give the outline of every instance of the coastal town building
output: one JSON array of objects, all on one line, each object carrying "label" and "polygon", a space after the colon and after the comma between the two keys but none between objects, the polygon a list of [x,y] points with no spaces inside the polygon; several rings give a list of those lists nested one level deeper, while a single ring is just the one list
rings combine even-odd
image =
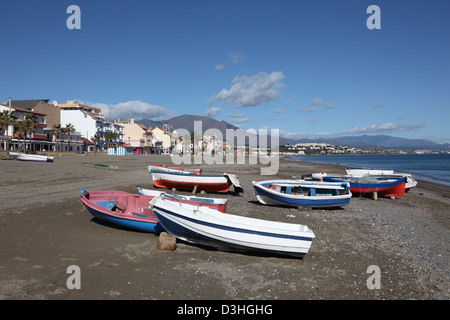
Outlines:
[{"label": "coastal town building", "polygon": [[[17,150],[43,151],[51,149],[52,142],[47,141],[47,136],[44,130],[47,126],[45,116],[45,114],[14,106],[11,102],[11,108],[5,104],[0,104],[0,112],[7,110],[13,111],[17,121],[15,125],[9,125],[6,131],[6,135],[2,135],[2,149],[6,149],[6,138],[10,136],[10,150]],[[35,122],[33,131],[28,132],[20,132],[16,129],[20,123],[25,120],[27,115],[31,115],[34,116]]]},{"label": "coastal town building", "polygon": [[48,128],[52,128],[56,124],[60,124],[60,109],[58,106],[56,100],[49,104],[49,99],[36,99],[32,100],[11,100],[11,104],[17,107],[40,113],[45,114],[46,123]]},{"label": "coastal town building", "polygon": [[[108,121],[106,117],[102,114],[100,109],[82,104],[72,100],[65,104],[57,104],[61,111],[60,122],[62,127],[71,124],[75,127],[76,131],[80,133],[80,136],[90,140],[95,136],[98,136],[97,147],[101,150],[106,150],[108,145],[116,145],[123,142],[123,126]],[[113,139],[106,134],[111,131],[114,134]]]},{"label": "coastal town building", "polygon": [[171,144],[171,135],[170,131],[161,129],[162,128],[157,127],[155,128],[150,130],[152,134],[152,144],[155,148],[155,152],[160,153],[168,153],[170,152]]},{"label": "coastal town building", "polygon": [[142,124],[135,123],[134,119],[124,121],[118,120],[113,123],[118,124],[123,127],[123,140],[127,145],[132,147],[134,152],[137,154],[148,154],[153,151],[152,138],[152,131],[144,125]]}]

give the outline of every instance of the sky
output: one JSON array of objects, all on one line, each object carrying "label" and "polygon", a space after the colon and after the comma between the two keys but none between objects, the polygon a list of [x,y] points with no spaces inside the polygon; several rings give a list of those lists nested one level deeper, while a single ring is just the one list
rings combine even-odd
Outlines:
[{"label": "sky", "polygon": [[[407,138],[422,138],[441,143],[450,142],[450,0],[393,0],[389,1],[373,0],[310,1],[294,0],[225,0],[156,1],[150,0],[105,1],[59,0],[31,1],[0,1],[0,38],[2,45],[0,52],[0,100],[47,99],[63,104],[72,99],[99,108],[110,119],[145,119],[162,120],[184,114],[205,115],[232,123],[244,129],[278,128],[282,137],[297,139],[369,134],[384,134]],[[75,11],[66,11],[71,4],[80,8],[80,19],[75,19]],[[379,16],[371,10],[367,12],[370,5],[379,6]],[[71,24],[79,23],[80,29],[68,29]],[[380,29],[368,28],[378,22]]]}]

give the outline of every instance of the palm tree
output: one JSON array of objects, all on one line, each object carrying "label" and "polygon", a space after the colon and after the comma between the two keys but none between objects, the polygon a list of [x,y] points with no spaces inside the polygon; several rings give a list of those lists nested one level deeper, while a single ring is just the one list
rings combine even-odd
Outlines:
[{"label": "palm tree", "polygon": [[95,145],[95,154],[97,151],[97,144],[99,140],[100,142],[100,137],[96,134],[90,139]]},{"label": "palm tree", "polygon": [[38,122],[36,117],[34,114],[28,113],[25,116],[24,120],[25,124],[24,125],[26,134],[29,134],[30,150],[32,149],[32,145],[31,141],[32,137],[32,133],[36,131],[36,127],[35,127]]},{"label": "palm tree", "polygon": [[14,111],[4,110],[4,111],[0,113],[0,126],[4,131],[4,136],[6,136],[6,147],[7,153],[9,156],[10,149],[9,145],[9,141],[8,126],[16,124],[17,117],[14,115]]},{"label": "palm tree", "polygon": [[110,142],[110,145],[112,141],[115,140],[117,135],[113,132],[111,131],[109,131],[105,133],[105,139]]},{"label": "palm tree", "polygon": [[74,133],[76,130],[73,124],[70,123],[69,122],[63,130],[66,135],[67,133],[68,139],[68,143],[69,151],[71,150],[70,145],[70,135]]},{"label": "palm tree", "polygon": [[59,138],[63,133],[63,127],[62,129],[61,124],[54,124],[50,133],[56,137],[56,144],[58,147]]},{"label": "palm tree", "polygon": [[28,125],[25,120],[21,121],[17,121],[16,131],[17,135],[18,143],[18,148],[20,152],[20,138],[22,134],[23,136],[23,142],[24,140],[23,147],[23,152],[26,152],[25,144],[26,138],[27,127]]}]

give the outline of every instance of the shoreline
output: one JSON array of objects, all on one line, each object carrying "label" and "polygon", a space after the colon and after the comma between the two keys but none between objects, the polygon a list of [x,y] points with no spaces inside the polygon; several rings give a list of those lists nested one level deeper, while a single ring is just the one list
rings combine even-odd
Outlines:
[{"label": "shoreline", "polygon": [[[54,163],[35,163],[0,159],[1,180],[0,225],[2,259],[0,263],[0,299],[25,300],[107,299],[232,300],[301,300],[345,299],[358,300],[448,299],[450,217],[448,213],[450,202],[450,189],[437,185],[423,182],[402,197],[394,200],[382,198],[375,200],[353,197],[348,207],[299,211],[295,208],[262,206],[257,201],[250,181],[277,178],[287,178],[317,171],[322,169],[345,173],[343,166],[312,163],[280,158],[280,171],[274,176],[259,175],[261,165],[240,164],[200,165],[206,172],[237,172],[244,191],[243,195],[223,194],[207,194],[203,196],[228,198],[228,213],[269,220],[307,225],[317,235],[309,252],[302,260],[278,256],[246,254],[213,250],[177,241],[177,249],[171,253],[156,250],[158,236],[117,228],[95,221],[79,200],[79,189],[96,190],[117,190],[136,193],[136,185],[154,190],[146,164],[172,164],[169,156],[155,155],[113,156],[88,154],[88,156],[72,155],[57,156]],[[68,290],[66,268],[75,264],[81,268],[81,290]],[[367,288],[367,268],[372,265],[380,266],[381,274],[381,289],[373,290]],[[177,167],[191,168],[200,166],[192,164]],[[98,162],[111,167],[94,167]]]}]

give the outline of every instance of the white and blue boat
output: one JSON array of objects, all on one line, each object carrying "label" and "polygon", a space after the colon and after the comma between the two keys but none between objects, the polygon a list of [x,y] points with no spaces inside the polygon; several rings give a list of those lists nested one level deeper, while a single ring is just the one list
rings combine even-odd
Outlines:
[{"label": "white and blue boat", "polygon": [[269,180],[257,182],[252,181],[256,196],[259,202],[266,205],[282,205],[286,206],[320,208],[327,207],[338,207],[348,205],[352,195],[348,183],[343,182],[337,183],[330,183],[318,181],[290,180]]},{"label": "white and blue boat", "polygon": [[304,225],[263,220],[224,213],[205,207],[199,207],[187,204],[174,202],[163,198],[155,197],[149,204],[164,229],[177,238],[190,243],[211,247],[221,250],[234,250],[248,252],[262,252],[268,254],[285,255],[301,257],[307,254],[315,237],[314,232]]}]

